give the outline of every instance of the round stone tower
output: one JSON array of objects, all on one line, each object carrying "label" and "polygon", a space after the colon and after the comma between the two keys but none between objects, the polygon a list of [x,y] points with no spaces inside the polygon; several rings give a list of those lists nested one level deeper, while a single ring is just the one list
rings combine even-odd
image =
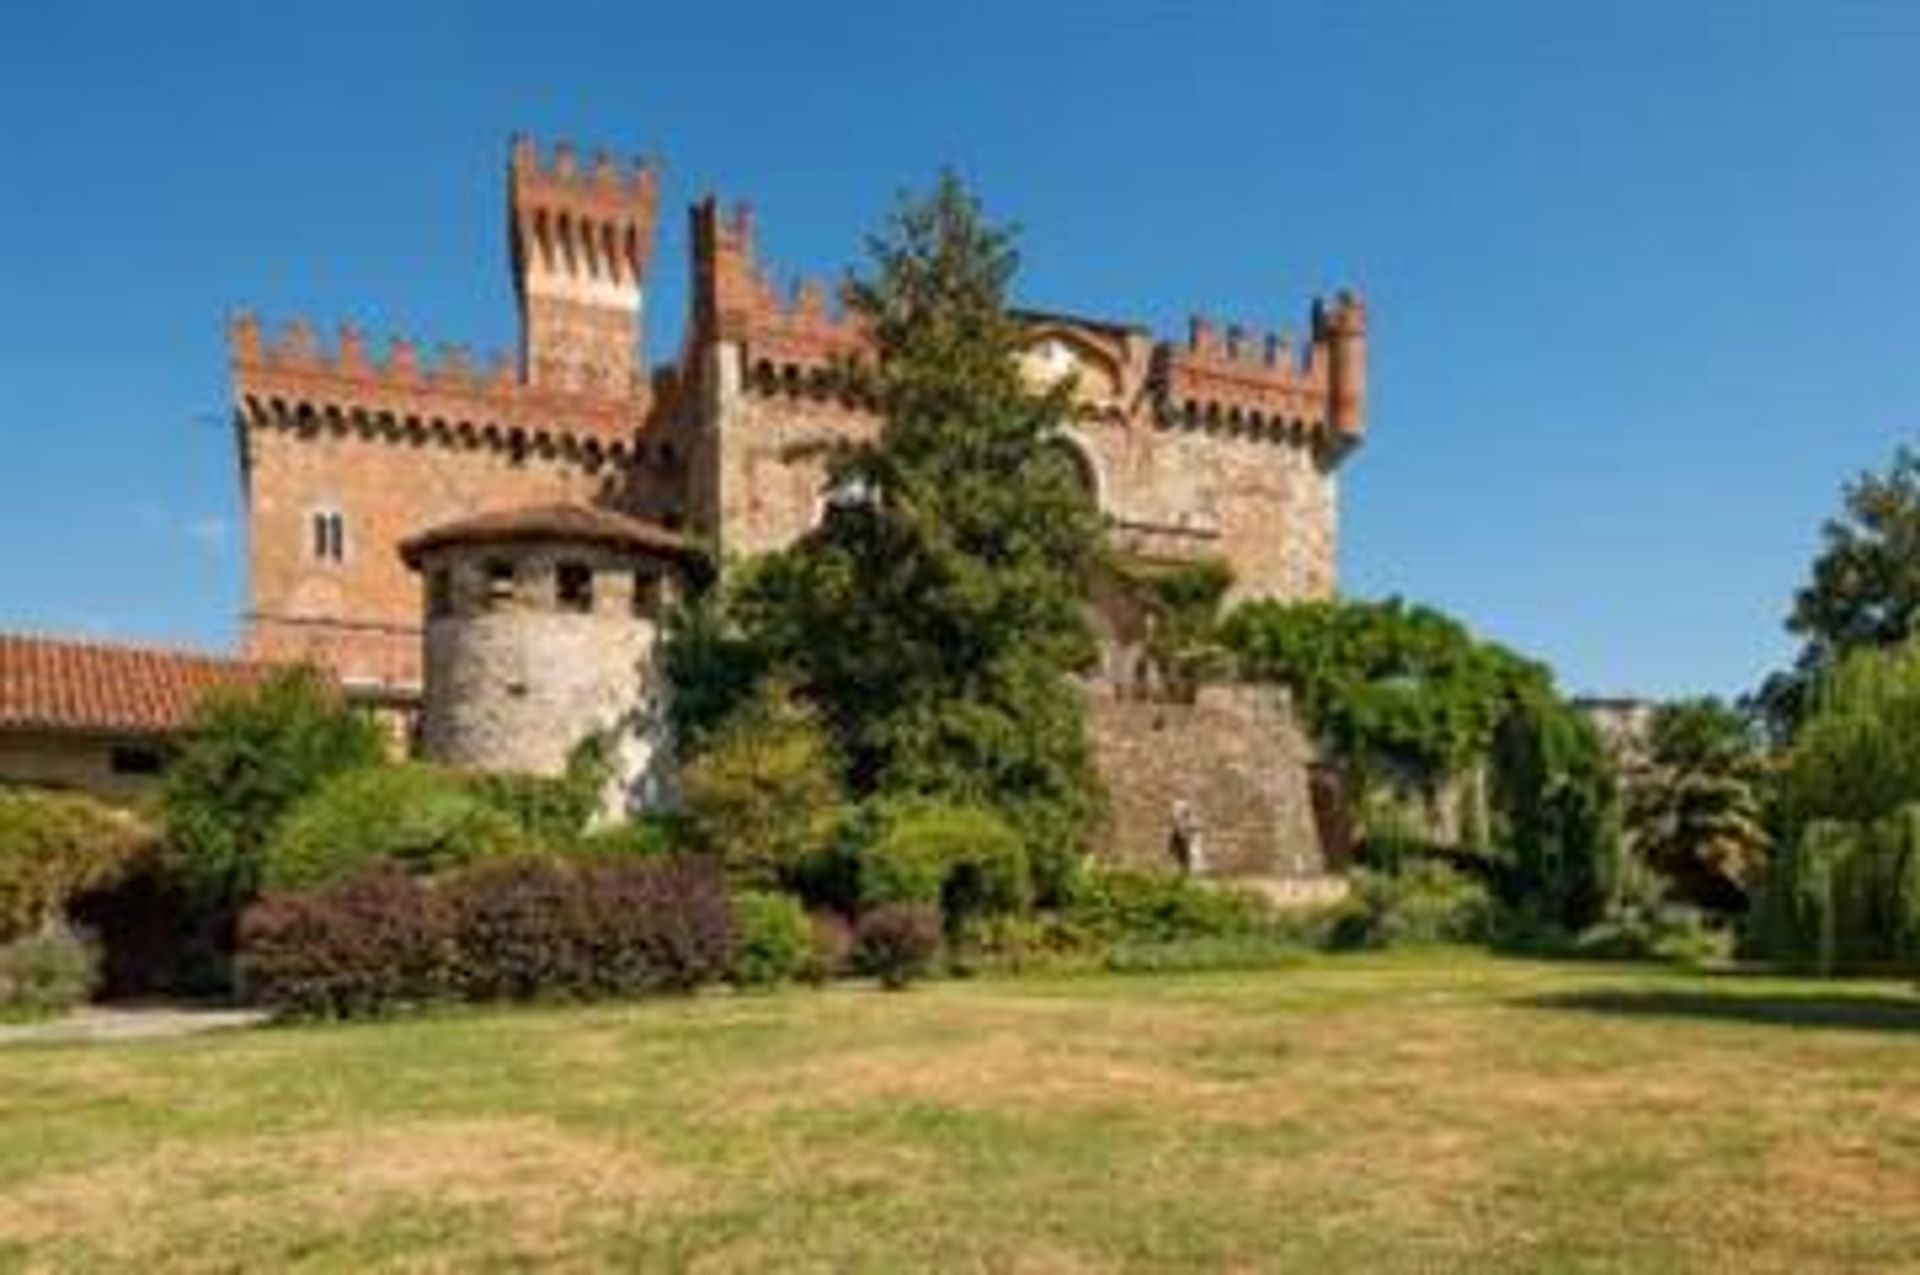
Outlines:
[{"label": "round stone tower", "polygon": [[607,736],[614,765],[605,807],[612,815],[660,806],[672,796],[672,744],[659,651],[664,611],[679,594],[696,554],[687,542],[668,530],[617,513],[575,505],[552,505],[484,514],[429,529],[401,544],[402,559],[424,577],[426,602],[424,699],[418,739],[425,758],[462,768],[554,775],[562,773],[575,745],[596,732]]}]

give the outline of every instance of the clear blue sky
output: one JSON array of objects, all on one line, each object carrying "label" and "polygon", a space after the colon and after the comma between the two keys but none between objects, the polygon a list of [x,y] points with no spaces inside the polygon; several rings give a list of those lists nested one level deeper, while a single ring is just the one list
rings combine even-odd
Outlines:
[{"label": "clear blue sky", "polygon": [[1663,693],[1744,689],[1789,651],[1779,623],[1840,485],[1920,427],[1920,4],[1604,2],[1071,3],[198,5],[10,0],[0,7],[0,626],[223,644],[235,629],[243,565],[220,319],[235,306],[499,348],[513,338],[500,183],[513,130],[664,157],[668,213],[656,261],[650,344],[671,350],[684,306],[684,202],[709,188],[755,201],[765,249],[783,267],[835,272],[899,191],[952,162],[1024,236],[1023,300],[1182,330],[1192,310],[1257,324],[1300,323],[1314,291],[1352,283],[1373,307],[1373,434],[1346,469],[1343,569],[1347,592],[1427,599],[1556,666],[1572,689]]}]

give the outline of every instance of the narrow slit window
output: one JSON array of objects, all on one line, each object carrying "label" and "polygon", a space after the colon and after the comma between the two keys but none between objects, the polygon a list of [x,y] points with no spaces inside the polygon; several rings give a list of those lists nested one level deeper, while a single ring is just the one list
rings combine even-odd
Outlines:
[{"label": "narrow slit window", "polygon": [[594,599],[594,573],[589,564],[566,562],[558,565],[556,573],[556,595],[559,608],[565,611],[587,613],[593,611]]},{"label": "narrow slit window", "polygon": [[649,616],[656,613],[660,599],[660,578],[655,572],[642,570],[634,573],[632,591],[632,611],[635,616]]},{"label": "narrow slit window", "polygon": [[485,564],[486,602],[489,609],[502,609],[512,604],[516,590],[515,571],[512,563],[505,560],[491,560]]}]

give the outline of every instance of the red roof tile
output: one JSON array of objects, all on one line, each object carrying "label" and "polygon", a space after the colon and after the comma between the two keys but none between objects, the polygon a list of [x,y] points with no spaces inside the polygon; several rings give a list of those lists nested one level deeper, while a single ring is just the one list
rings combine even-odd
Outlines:
[{"label": "red roof tile", "polygon": [[409,566],[417,567],[425,553],[447,546],[548,540],[597,544],[684,559],[697,557],[697,550],[686,537],[658,525],[611,511],[571,503],[521,507],[487,512],[424,530],[402,543],[400,553]]},{"label": "red roof tile", "polygon": [[251,683],[272,670],[272,665],[195,652],[123,646],[0,633],[0,728],[151,733],[175,731],[186,725],[200,697],[213,688]]}]

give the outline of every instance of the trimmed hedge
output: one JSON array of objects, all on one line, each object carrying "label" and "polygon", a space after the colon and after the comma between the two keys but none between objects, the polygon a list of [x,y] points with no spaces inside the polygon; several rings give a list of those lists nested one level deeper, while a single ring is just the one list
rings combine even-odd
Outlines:
[{"label": "trimmed hedge", "polygon": [[269,896],[244,911],[239,925],[237,975],[239,989],[245,998],[297,1016],[356,1017],[375,1015],[438,999],[451,992],[454,961],[444,910],[434,892],[393,865],[381,865],[356,879],[323,891]]},{"label": "trimmed hedge", "polygon": [[710,859],[673,857],[576,863],[524,856],[488,861],[439,879],[422,880],[386,865],[324,890],[267,897],[242,917],[239,959],[243,991],[249,999],[292,1015],[338,1017],[373,1015],[439,999],[489,1000],[578,999],[689,989],[727,974],[734,959],[734,930],[721,867]]},{"label": "trimmed hedge", "polygon": [[861,972],[877,977],[888,990],[900,990],[928,974],[941,945],[941,915],[930,904],[892,903],[876,908],[861,917],[856,930],[856,963]]}]

